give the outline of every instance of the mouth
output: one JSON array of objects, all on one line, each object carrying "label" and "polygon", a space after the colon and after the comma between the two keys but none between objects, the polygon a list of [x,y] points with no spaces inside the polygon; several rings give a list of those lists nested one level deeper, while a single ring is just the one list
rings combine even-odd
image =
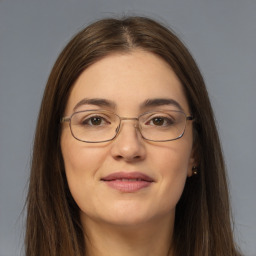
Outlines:
[{"label": "mouth", "polygon": [[139,172],[126,173],[124,172],[116,172],[118,173],[113,173],[109,175],[102,178],[101,181],[108,185],[110,187],[121,192],[131,193],[148,187],[152,185],[151,184],[155,182],[153,178],[149,177],[149,176]]}]

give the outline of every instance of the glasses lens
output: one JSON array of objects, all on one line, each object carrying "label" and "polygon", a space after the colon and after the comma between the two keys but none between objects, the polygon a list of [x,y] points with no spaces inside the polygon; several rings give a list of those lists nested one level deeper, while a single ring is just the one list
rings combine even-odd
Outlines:
[{"label": "glasses lens", "polygon": [[72,115],[70,124],[72,133],[75,138],[81,141],[90,142],[98,142],[110,140],[114,138],[116,134],[116,130],[119,125],[119,120],[118,116],[110,112],[104,111],[99,111],[90,110],[86,111],[77,112]]},{"label": "glasses lens", "polygon": [[139,122],[142,135],[145,139],[156,141],[165,141],[174,140],[180,138],[184,134],[186,123],[186,116],[183,112],[177,111],[167,111],[163,112],[151,112],[143,114],[139,119]]},{"label": "glasses lens", "polygon": [[[75,112],[71,117],[70,125],[72,134],[75,138],[81,141],[94,143],[98,142],[102,142],[112,140],[116,135],[120,126],[120,118],[114,113],[102,110],[90,110],[86,111]],[[139,122],[139,128],[142,135],[145,139],[155,141],[169,141],[177,139],[183,136],[185,130],[186,122],[186,116],[183,112],[179,111],[167,111],[161,112],[148,112],[142,115],[138,118]]]}]

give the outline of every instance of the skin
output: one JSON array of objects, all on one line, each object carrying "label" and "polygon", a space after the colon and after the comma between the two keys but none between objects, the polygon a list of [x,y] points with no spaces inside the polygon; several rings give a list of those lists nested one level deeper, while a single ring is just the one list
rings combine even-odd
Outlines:
[{"label": "skin", "polygon": [[[69,188],[73,197],[80,209],[81,220],[86,234],[85,238],[88,255],[148,255],[171,255],[170,245],[172,237],[176,205],[182,193],[187,177],[192,175],[191,170],[195,163],[192,146],[193,142],[192,129],[192,122],[188,121],[184,136],[177,140],[166,142],[152,142],[144,140],[134,125],[134,121],[124,121],[119,134],[113,141],[93,144],[78,141],[71,134],[68,123],[63,124],[61,139],[61,146]],[[100,98],[113,101],[116,105],[115,109],[104,107],[113,111],[123,117],[136,117],[148,110],[171,109],[178,110],[176,106],[168,105],[146,108],[141,108],[141,103],[148,99],[163,98],[173,99],[179,103],[186,115],[190,115],[188,103],[179,80],[168,64],[156,55],[140,50],[135,50],[129,53],[118,53],[110,55],[92,65],[83,72],[73,86],[65,110],[65,116],[71,115],[76,104],[84,98]],[[99,179],[112,173],[121,171],[126,172],[141,172],[153,178],[155,182],[148,187],[132,193],[124,193],[109,187]],[[81,105],[75,111],[102,108],[94,105]]]}]

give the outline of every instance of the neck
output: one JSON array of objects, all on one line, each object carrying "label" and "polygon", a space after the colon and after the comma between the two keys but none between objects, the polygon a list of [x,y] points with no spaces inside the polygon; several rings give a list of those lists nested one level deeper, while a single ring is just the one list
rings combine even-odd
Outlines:
[{"label": "neck", "polygon": [[100,223],[86,218],[86,220],[82,220],[85,232],[86,254],[88,256],[121,256],[119,255],[126,256],[130,255],[137,256],[172,256],[171,242],[173,230],[174,218],[171,218],[167,220],[156,220],[150,223],[146,223],[126,226],[119,226],[106,223]]}]

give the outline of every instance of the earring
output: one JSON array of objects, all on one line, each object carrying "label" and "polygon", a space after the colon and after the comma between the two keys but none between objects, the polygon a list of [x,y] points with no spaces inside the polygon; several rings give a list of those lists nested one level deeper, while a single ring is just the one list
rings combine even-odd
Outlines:
[{"label": "earring", "polygon": [[192,175],[197,175],[199,172],[199,170],[197,166],[193,166],[192,169]]}]

